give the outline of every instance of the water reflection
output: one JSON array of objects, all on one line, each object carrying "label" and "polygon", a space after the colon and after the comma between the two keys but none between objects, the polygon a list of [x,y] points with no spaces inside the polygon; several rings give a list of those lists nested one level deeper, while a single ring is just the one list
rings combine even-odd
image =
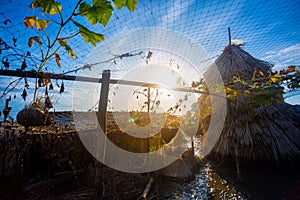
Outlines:
[{"label": "water reflection", "polygon": [[[173,182],[171,185],[174,184],[168,191],[167,189],[162,196],[162,199],[187,200],[218,199],[222,199],[226,200],[230,199],[232,200],[243,199],[247,199],[239,192],[238,192],[236,188],[230,184],[211,169],[209,162],[205,161],[204,165],[200,167],[199,171],[198,171],[193,179],[182,183],[179,179],[178,182]],[[170,182],[169,185],[170,186]]]},{"label": "water reflection", "polygon": [[[216,172],[212,168],[210,162],[207,160],[202,160],[197,168],[194,178],[188,181],[182,182],[182,180],[169,180],[161,184],[166,187],[166,191],[162,195],[162,199],[187,200],[218,199],[222,199],[226,200],[231,199],[231,200],[246,199],[245,196],[240,193],[234,186],[229,183]],[[201,157],[200,144],[200,138],[196,137],[194,140],[195,146],[195,155]]]}]

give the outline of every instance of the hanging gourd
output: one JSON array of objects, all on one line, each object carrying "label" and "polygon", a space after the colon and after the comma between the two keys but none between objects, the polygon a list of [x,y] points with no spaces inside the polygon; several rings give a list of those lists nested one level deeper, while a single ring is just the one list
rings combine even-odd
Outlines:
[{"label": "hanging gourd", "polygon": [[18,111],[17,118],[17,122],[21,125],[26,126],[24,127],[35,126],[39,126],[43,125],[43,124],[45,120],[45,116],[44,112],[40,109],[39,108],[29,107],[30,108],[25,108],[19,112]]}]

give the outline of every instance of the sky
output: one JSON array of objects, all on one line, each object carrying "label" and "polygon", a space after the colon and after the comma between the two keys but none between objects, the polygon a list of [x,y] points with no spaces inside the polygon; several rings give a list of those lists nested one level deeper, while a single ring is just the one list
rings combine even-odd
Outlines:
[{"label": "sky", "polygon": [[[171,67],[170,62],[177,73],[190,72],[201,69],[199,74],[203,73],[202,68],[189,65],[190,61],[187,57],[182,58],[180,48],[199,46],[206,52],[211,62],[218,57],[228,42],[228,26],[231,30],[231,38],[245,41],[244,49],[256,58],[268,61],[274,64],[274,70],[280,69],[289,65],[300,65],[300,4],[295,0],[280,1],[242,0],[235,0],[231,1],[221,0],[202,1],[194,0],[174,0],[170,1],[154,0],[139,0],[136,11],[131,13],[126,8],[115,10],[106,28],[101,25],[92,26],[88,24],[87,20],[81,17],[76,17],[75,20],[87,26],[93,31],[105,34],[105,41],[95,48],[84,42],[82,38],[76,37],[69,40],[70,45],[77,55],[78,59],[71,59],[63,49],[58,52],[61,58],[61,68],[56,67],[55,59],[50,60],[44,71],[60,73],[79,67],[91,62],[102,62],[117,55],[130,52],[135,53],[143,51],[142,55],[122,60],[118,59],[98,65],[92,75],[101,78],[101,71],[108,68],[112,69],[112,78],[121,78],[139,66],[144,67],[148,51],[153,51],[153,57],[150,62]],[[47,44],[42,32],[32,29],[26,29],[23,23],[24,17],[37,15],[40,19],[52,19],[46,31],[53,39],[57,30],[57,26],[53,21],[58,20],[57,16],[41,15],[39,9],[32,10],[28,6],[31,0],[3,0],[0,4],[0,38],[12,45],[12,36],[18,39],[14,51],[2,52],[0,59],[5,59],[5,55],[18,53],[22,56],[10,56],[9,61],[12,69],[19,68],[27,51],[31,52],[32,60],[27,59],[28,69],[36,69],[40,58],[40,52],[36,45],[31,48],[27,46],[28,38],[38,35],[42,38],[42,43]],[[55,90],[49,93],[56,110],[73,110],[73,105],[72,95],[74,90],[74,82],[65,82],[66,92],[59,95],[59,88],[55,86]],[[29,103],[32,97],[28,96],[27,101],[23,102],[20,95],[24,88],[23,80],[11,94],[19,97],[12,101],[16,106],[14,113],[22,106]],[[184,41],[189,41],[179,46],[173,45],[182,39],[178,37],[166,38],[159,44],[158,35],[162,29],[181,34]],[[74,6],[74,1],[59,1],[63,5],[64,18],[69,14]],[[300,104],[300,96],[297,91],[288,94],[287,103]],[[0,77],[0,90],[2,91],[13,78]],[[63,32],[65,36],[76,32],[75,26],[71,24],[66,26]],[[148,31],[148,28],[154,28],[152,34],[145,34],[132,35],[132,31],[144,29]],[[200,55],[198,63],[207,60],[207,56]],[[4,106],[5,98],[0,98],[0,108]],[[180,70],[174,67],[176,62],[181,64]],[[90,102],[88,106],[92,106],[97,100],[96,96],[94,102]],[[8,18],[12,23],[3,24]],[[131,44],[126,45],[126,41],[130,38]],[[32,88],[34,80],[29,80]],[[44,90],[40,90],[42,96]],[[58,81],[59,86],[62,81]],[[127,49],[125,53],[124,46]]]}]

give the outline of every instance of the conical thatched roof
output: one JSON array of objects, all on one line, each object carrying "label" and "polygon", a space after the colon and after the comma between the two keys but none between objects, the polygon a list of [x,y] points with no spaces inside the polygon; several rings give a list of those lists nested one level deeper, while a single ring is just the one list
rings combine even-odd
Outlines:
[{"label": "conical thatched roof", "polygon": [[[265,75],[270,71],[272,66],[270,63],[260,60],[254,58],[248,53],[239,47],[234,45],[230,45],[225,48],[223,52],[218,58],[215,62],[218,70],[222,77],[222,80],[226,83],[232,82],[232,77],[239,75],[243,79],[251,79],[255,70],[262,71]],[[215,69],[217,68],[211,67],[206,71],[205,76],[211,78],[215,76],[215,79],[219,79],[219,77],[216,77]]]},{"label": "conical thatched roof", "polygon": [[[236,156],[242,158],[268,158],[272,160],[285,159],[300,155],[300,131],[294,126],[293,121],[289,118],[293,111],[288,105],[284,104],[274,103],[267,106],[263,105],[246,109],[236,102],[244,101],[246,97],[241,96],[238,101],[227,101],[227,113],[224,126],[221,134],[217,142],[214,146],[211,153],[217,155],[224,157],[229,157]],[[251,80],[254,71],[261,71],[267,75],[271,68],[269,63],[256,59],[239,47],[232,45],[228,45],[224,51],[215,62],[216,67],[210,67],[204,75],[204,79],[217,80],[222,78],[225,85],[232,82],[232,77],[237,75],[246,80]],[[211,115],[210,111],[206,111],[210,104],[210,98],[206,95],[202,95],[199,100],[201,128],[204,134],[204,138],[209,138],[214,137],[213,133],[209,133],[213,135],[205,135],[209,124],[209,120]],[[243,91],[243,85],[233,84],[230,88],[237,88]],[[219,70],[221,77],[218,77],[215,70]],[[272,90],[277,88],[269,88]],[[282,96],[278,98],[283,98]]]}]

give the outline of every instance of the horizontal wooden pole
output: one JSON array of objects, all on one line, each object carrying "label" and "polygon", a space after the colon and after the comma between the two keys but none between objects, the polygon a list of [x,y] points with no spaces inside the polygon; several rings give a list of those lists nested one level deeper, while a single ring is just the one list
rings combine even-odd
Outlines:
[{"label": "horizontal wooden pole", "polygon": [[[98,78],[81,76],[76,76],[61,74],[55,74],[46,72],[28,71],[8,70],[0,70],[0,76],[11,76],[15,77],[32,78],[43,78],[56,79],[74,81],[88,82],[97,83],[102,83],[102,78]],[[110,80],[110,84],[130,85],[133,86],[149,87],[156,88],[163,87],[158,84],[154,83],[141,82],[125,80],[111,79]],[[198,93],[206,93],[201,91],[190,88],[178,87],[174,87],[172,88],[168,88],[175,91],[185,92]]]},{"label": "horizontal wooden pole", "polygon": [[92,82],[101,83],[102,79],[97,78],[85,77],[76,76],[60,74],[56,74],[45,72],[30,71],[6,70],[0,70],[0,75],[5,76],[10,76],[28,78],[42,78],[57,79],[74,81],[78,79],[78,81],[88,82]]}]

